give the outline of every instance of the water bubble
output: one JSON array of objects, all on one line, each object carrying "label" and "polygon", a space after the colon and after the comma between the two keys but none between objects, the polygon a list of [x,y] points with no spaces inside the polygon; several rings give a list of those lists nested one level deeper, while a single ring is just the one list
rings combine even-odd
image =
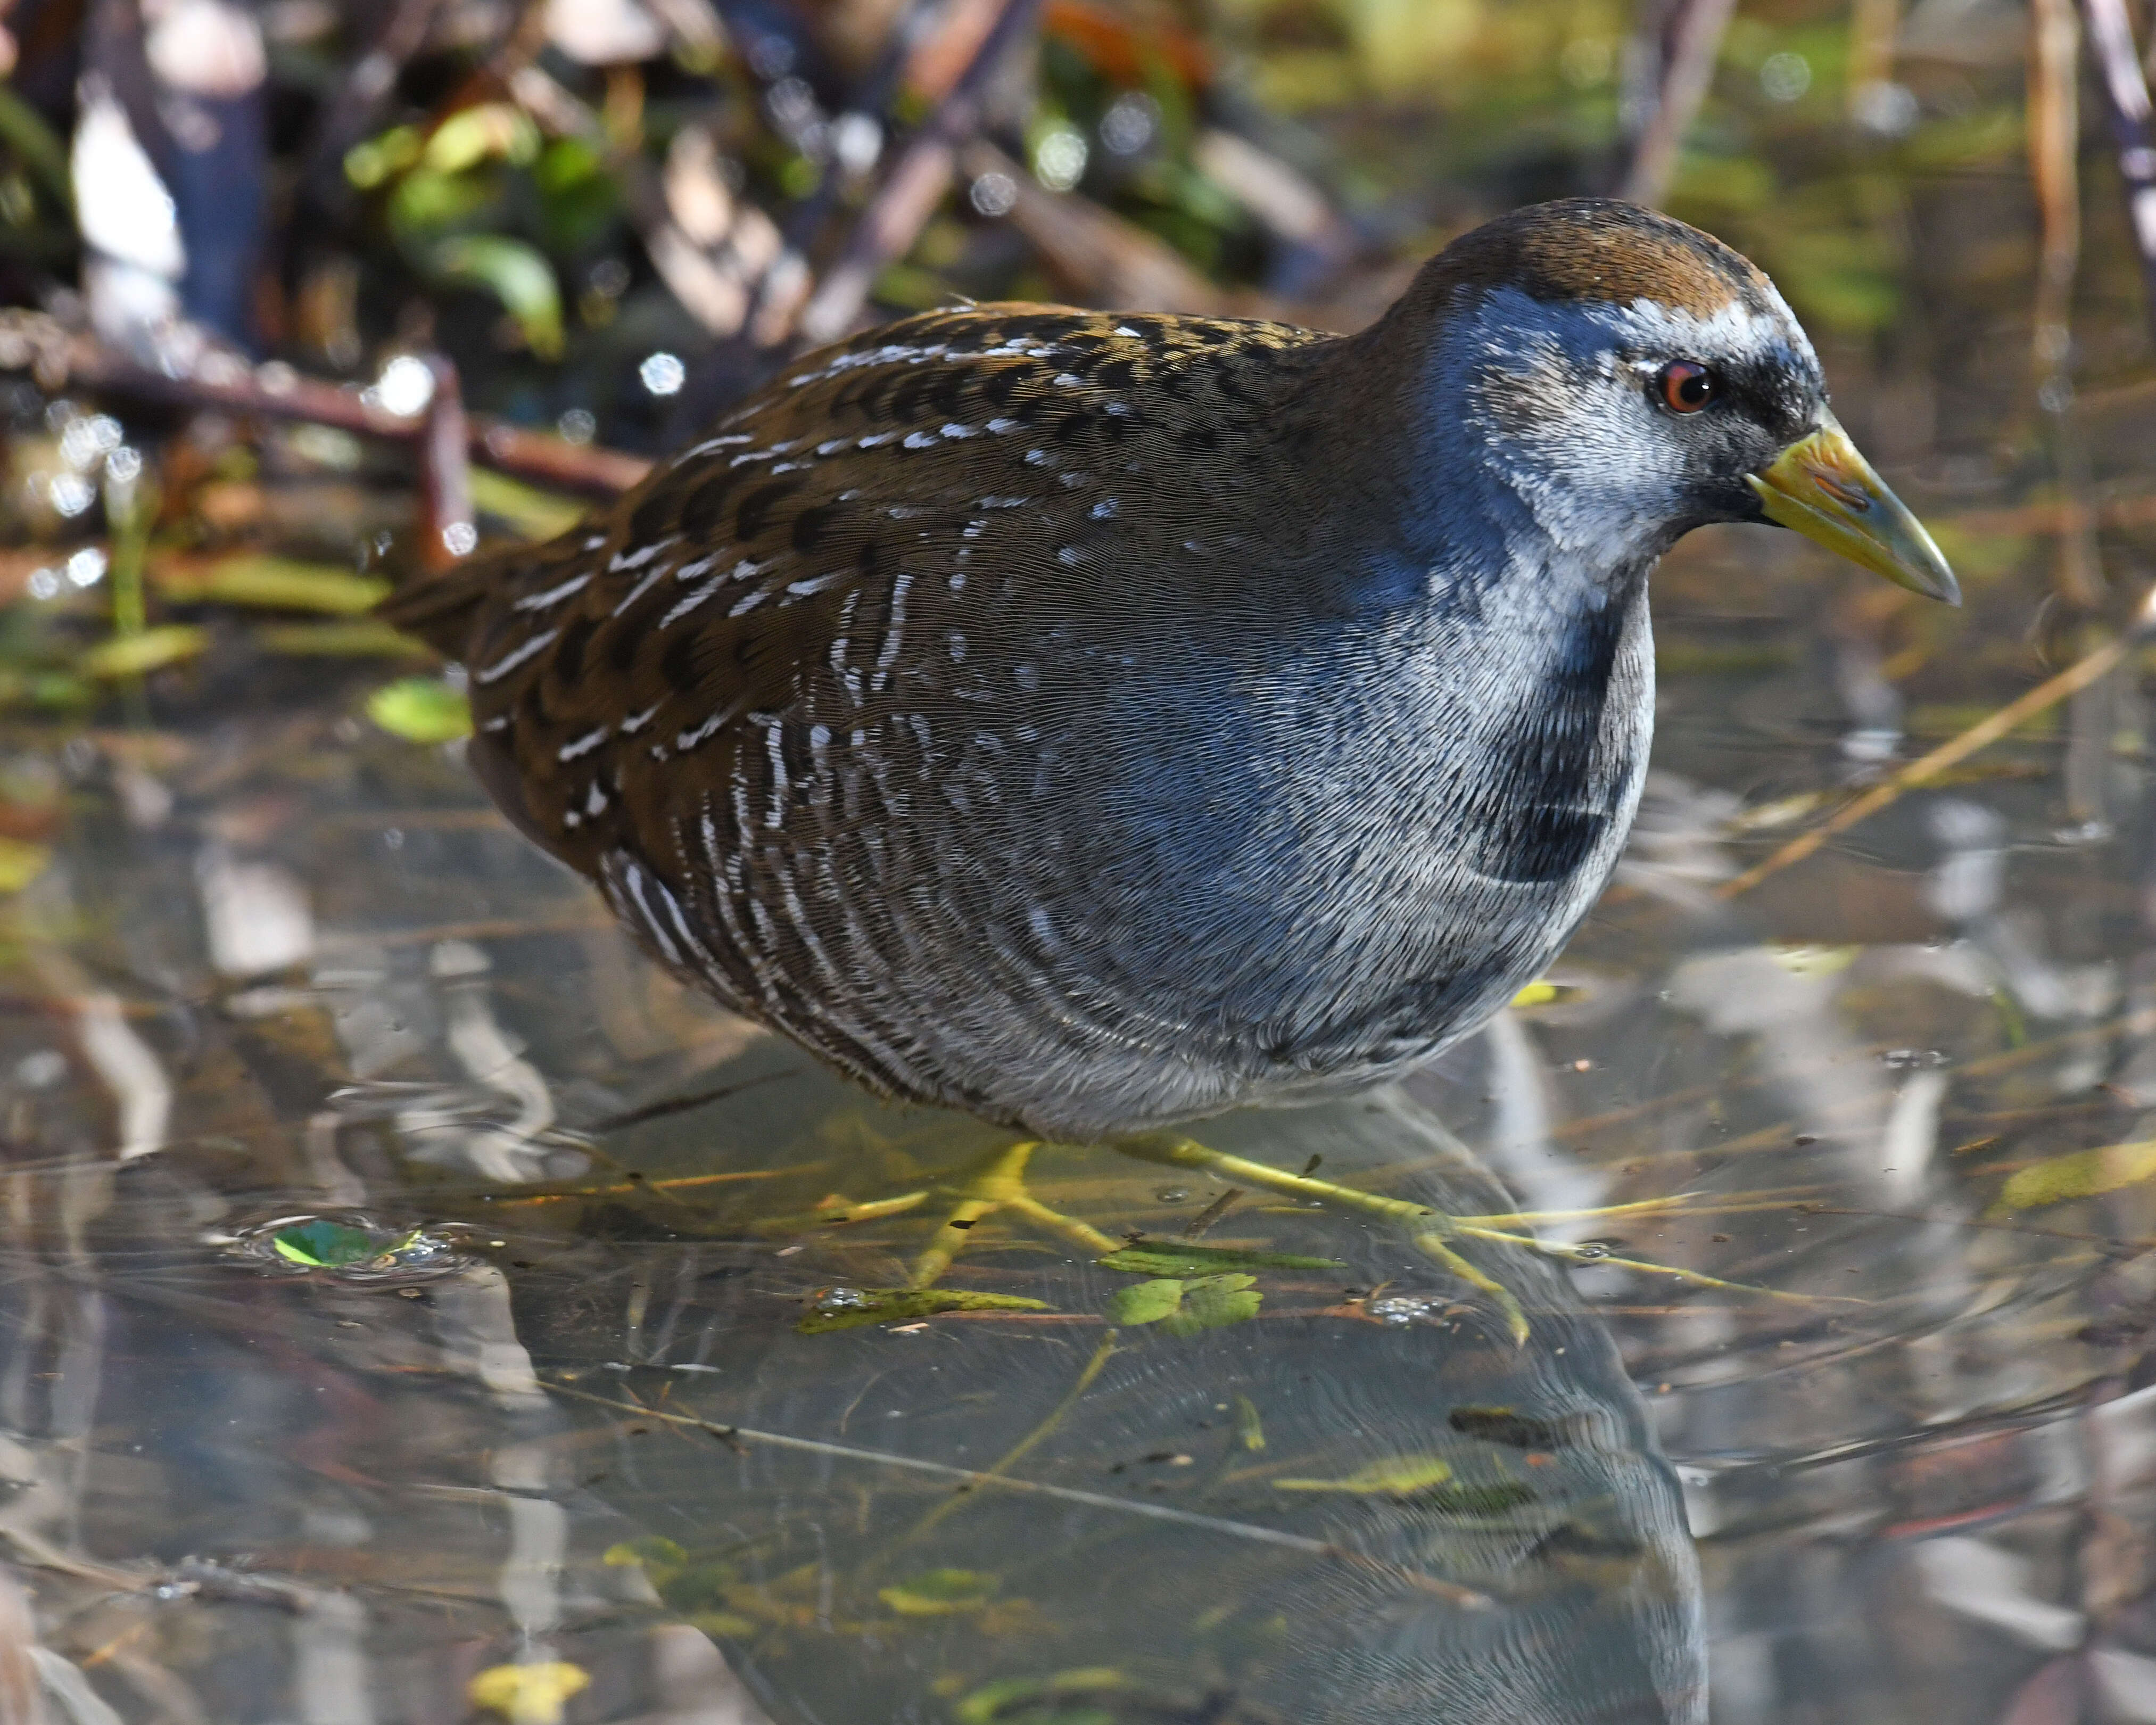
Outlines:
[{"label": "water bubble", "polygon": [[562,413],[557,422],[557,432],[565,441],[578,444],[589,444],[595,435],[597,428],[595,417],[586,409],[571,408]]},{"label": "water bubble", "polygon": [[67,578],[77,588],[85,588],[95,585],[105,574],[108,566],[107,556],[101,549],[92,547],[79,550],[69,557],[64,567]]},{"label": "water bubble", "polygon": [[1156,1201],[1165,1204],[1178,1203],[1187,1200],[1190,1194],[1188,1189],[1178,1187],[1165,1187],[1157,1190],[1153,1195]]},{"label": "water bubble", "polygon": [[33,599],[48,600],[57,596],[61,590],[62,580],[59,572],[49,567],[41,567],[33,571],[26,580],[26,590]]},{"label": "water bubble", "polygon": [[649,355],[639,366],[639,376],[644,388],[654,396],[668,397],[677,393],[685,383],[686,372],[685,363],[674,353],[661,351]]},{"label": "water bubble", "polygon": [[1033,152],[1034,177],[1049,191],[1060,193],[1071,191],[1083,177],[1089,157],[1089,148],[1084,136],[1067,123],[1052,127],[1042,135]]},{"label": "water bubble", "polygon": [[444,547],[453,555],[459,557],[469,555],[476,547],[479,539],[476,529],[472,522],[459,521],[449,523],[442,529],[441,536]]},{"label": "water bubble", "polygon": [[1018,198],[1018,186],[1010,176],[998,172],[988,172],[974,179],[969,192],[969,200],[975,210],[983,216],[993,218],[1006,216],[1014,206]]},{"label": "water bubble", "polygon": [[1102,142],[1111,153],[1121,156],[1132,155],[1146,147],[1158,134],[1162,117],[1158,102],[1147,93],[1133,91],[1122,95],[1111,105],[1100,121],[1099,130]]},{"label": "water bubble", "polygon": [[866,1308],[874,1303],[871,1296],[860,1290],[844,1286],[834,1286],[818,1291],[811,1302],[817,1310],[824,1312],[843,1312]]},{"label": "water bubble", "polygon": [[1370,1316],[1389,1326],[1405,1327],[1426,1319],[1444,1307],[1445,1301],[1435,1297],[1411,1296],[1389,1296],[1368,1301],[1364,1308]]},{"label": "water bubble", "polygon": [[1763,63],[1758,74],[1761,89],[1769,100],[1780,103],[1794,102],[1802,97],[1811,87],[1813,74],[1809,61],[1801,54],[1788,51],[1774,54]]},{"label": "water bubble", "polygon": [[69,1068],[65,1056],[54,1050],[41,1050],[25,1055],[17,1064],[14,1075],[17,1082],[26,1088],[34,1090],[48,1088],[66,1077]]},{"label": "water bubble", "polygon": [[606,258],[591,266],[588,277],[590,288],[608,299],[618,298],[628,290],[631,281],[631,273],[627,264],[619,258]]},{"label": "water bubble", "polygon": [[421,359],[406,353],[389,360],[372,388],[365,393],[386,412],[401,417],[415,417],[424,410],[433,398],[436,383],[431,368]]},{"label": "water bubble", "polygon": [[49,482],[48,495],[54,508],[63,516],[70,518],[80,515],[90,506],[95,497],[94,488],[78,474],[68,472],[54,475]]}]

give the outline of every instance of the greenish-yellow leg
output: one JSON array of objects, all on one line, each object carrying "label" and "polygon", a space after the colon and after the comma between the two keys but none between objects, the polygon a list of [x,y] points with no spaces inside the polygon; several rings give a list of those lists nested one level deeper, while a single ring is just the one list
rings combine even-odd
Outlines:
[{"label": "greenish-yellow leg", "polygon": [[1512,1213],[1484,1216],[1453,1216],[1426,1206],[1284,1171],[1214,1149],[1172,1132],[1153,1132],[1112,1141],[1111,1147],[1125,1155],[1163,1165],[1211,1172],[1224,1179],[1385,1218],[1407,1227],[1417,1249],[1491,1300],[1502,1313],[1516,1343],[1526,1341],[1528,1322],[1516,1295],[1455,1250],[1450,1241],[1466,1239],[1515,1245],[1568,1262],[1595,1262],[1680,1278],[1693,1284],[1789,1298],[1802,1297],[1725,1281],[1675,1267],[1609,1255],[1605,1250],[1545,1240],[1512,1230],[1539,1222],[1636,1215],[1671,1211],[1686,1205],[1690,1194],[1589,1210]]},{"label": "greenish-yellow leg", "polygon": [[940,1278],[966,1245],[975,1224],[1005,1210],[1064,1236],[1095,1256],[1115,1250],[1119,1243],[1075,1219],[1066,1217],[1035,1200],[1025,1189],[1024,1177],[1038,1142],[1025,1141],[997,1148],[963,1171],[954,1188],[958,1201],[913,1266],[910,1281],[914,1287],[928,1287]]}]

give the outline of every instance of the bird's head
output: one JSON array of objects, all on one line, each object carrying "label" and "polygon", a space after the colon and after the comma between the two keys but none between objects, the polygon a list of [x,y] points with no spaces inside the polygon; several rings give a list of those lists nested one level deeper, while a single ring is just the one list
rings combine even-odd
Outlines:
[{"label": "bird's head", "polygon": [[1897,583],[1931,598],[1958,603],[1957,583],[1931,536],[1857,450],[1831,413],[1821,367],[1808,338],[1770,280],[1747,259],[1707,234],[1658,213],[1611,200],[1571,200],[1523,208],[1465,235],[1427,265],[1401,306],[1436,333],[1415,387],[1433,392],[1449,469],[1463,461],[1522,506],[1553,542],[1609,567],[1642,564],[1690,528],[1717,521],[1766,521],[1792,528]]}]

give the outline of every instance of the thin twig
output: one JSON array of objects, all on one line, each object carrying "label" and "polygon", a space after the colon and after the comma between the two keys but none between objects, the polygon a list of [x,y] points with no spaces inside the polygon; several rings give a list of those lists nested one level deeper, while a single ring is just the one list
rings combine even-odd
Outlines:
[{"label": "thin twig", "polygon": [[798,328],[810,344],[829,341],[845,333],[860,314],[877,275],[886,264],[908,251],[952,182],[958,150],[982,124],[988,85],[1014,47],[1034,26],[1040,0],[1010,0],[960,79],[915,135],[864,212],[836,259],[801,312]]},{"label": "thin twig", "polygon": [[1650,205],[1660,203],[1676,166],[1679,147],[1707,91],[1725,31],[1734,8],[1734,0],[1675,0],[1654,8],[1660,15],[1660,30],[1644,29],[1655,72],[1650,94],[1643,92],[1642,109],[1632,127],[1628,161],[1619,182],[1620,198]]},{"label": "thin twig", "polygon": [[[278,362],[252,367],[231,353],[212,352],[192,371],[175,376],[137,364],[85,334],[71,332],[41,312],[0,311],[0,370],[29,370],[42,388],[55,393],[69,386],[156,403],[320,424],[393,441],[415,441],[427,434],[426,417],[395,414],[370,401],[362,392],[305,377]],[[467,447],[485,465],[521,477],[608,497],[634,487],[650,470],[647,459],[622,452],[588,446],[475,415],[467,419]]]},{"label": "thin twig", "polygon": [[1830,840],[1892,804],[1905,792],[1935,778],[2099,679],[2118,666],[2142,639],[2138,628],[2122,634],[1918,760],[1906,766],[1841,809],[1821,825],[1791,840],[1766,859],[1716,888],[1717,896],[1725,900],[1739,896],[1774,875],[1812,855]]}]

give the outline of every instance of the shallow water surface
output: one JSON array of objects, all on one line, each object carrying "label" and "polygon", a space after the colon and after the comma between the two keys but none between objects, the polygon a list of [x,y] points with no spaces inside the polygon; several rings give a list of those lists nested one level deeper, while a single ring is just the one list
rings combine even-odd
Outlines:
[{"label": "shallow water surface", "polygon": [[[1737,892],[1739,874],[1867,786],[2107,640],[2156,567],[2147,496],[2156,394],[2109,182],[2094,179],[2071,389],[2032,383],[2022,166],[1987,138],[2020,26],[1977,40],[1936,4],[1912,8],[1908,75],[1926,119],[1905,146],[1851,142],[1838,106],[1711,105],[1676,207],[1762,250],[1821,335],[1841,414],[1962,567],[1968,609],[1930,609],[1767,529],[1699,534],[1656,578],[1661,687],[1655,775],[1620,878],[1543,987],[1404,1086],[1318,1107],[1207,1122],[1182,1163],[1010,1141],[963,1117],[884,1107],[675,986],[624,941],[590,892],[494,815],[449,746],[400,742],[363,717],[379,665],[288,657],[232,627],[193,665],[132,689],[90,730],[11,719],[0,735],[0,837],[52,856],[0,909],[0,1690],[82,1725],[442,1725],[476,1717],[693,1725],[1762,1725],[2156,1721],[2156,925],[2144,660],[2123,665],[1797,864]],[[337,526],[274,469],[263,489],[317,538],[372,536],[371,504]],[[1859,208],[1864,244],[1807,241],[1827,206]],[[1751,150],[1784,178],[1774,199],[1715,169]],[[1865,270],[1899,284],[1891,318],[1864,313]],[[1739,85],[1781,38],[1732,36]]]}]

